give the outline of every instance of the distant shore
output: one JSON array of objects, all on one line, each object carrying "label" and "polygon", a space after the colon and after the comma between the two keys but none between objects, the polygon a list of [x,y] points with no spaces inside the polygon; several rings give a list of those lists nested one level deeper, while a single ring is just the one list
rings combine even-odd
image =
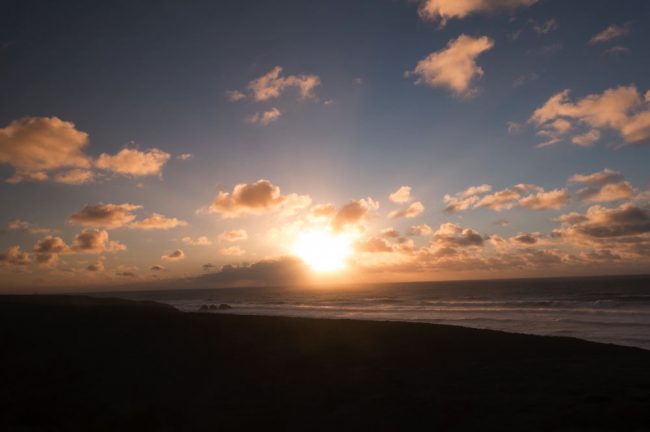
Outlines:
[{"label": "distant shore", "polygon": [[567,338],[532,336],[430,324],[250,316],[210,313],[183,313],[163,304],[81,296],[0,296],[0,430],[173,430],[380,430],[650,430],[650,351],[595,343]]}]

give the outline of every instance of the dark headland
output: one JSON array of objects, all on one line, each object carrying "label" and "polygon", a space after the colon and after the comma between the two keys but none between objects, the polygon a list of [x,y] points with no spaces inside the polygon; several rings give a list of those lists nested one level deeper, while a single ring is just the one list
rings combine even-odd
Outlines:
[{"label": "dark headland", "polygon": [[153,303],[65,296],[0,296],[0,431],[97,431],[306,430],[595,430],[650,431],[650,351],[593,343],[573,339],[530,336],[439,325],[243,316],[220,314],[182,313],[168,306]]}]

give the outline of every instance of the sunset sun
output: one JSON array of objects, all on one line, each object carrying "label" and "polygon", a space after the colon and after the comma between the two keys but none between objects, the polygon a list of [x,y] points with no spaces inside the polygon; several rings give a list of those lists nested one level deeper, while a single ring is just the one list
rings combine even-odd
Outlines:
[{"label": "sunset sun", "polygon": [[352,242],[350,236],[343,234],[334,234],[328,230],[324,229],[317,230],[310,230],[301,232],[293,246],[293,253],[300,258],[316,272],[330,272],[340,270],[344,268],[346,259],[352,254]]}]

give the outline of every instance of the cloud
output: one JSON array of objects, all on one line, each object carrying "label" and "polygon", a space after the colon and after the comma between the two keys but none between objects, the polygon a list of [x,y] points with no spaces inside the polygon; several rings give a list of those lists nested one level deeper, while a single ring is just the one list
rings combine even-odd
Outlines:
[{"label": "cloud", "polygon": [[106,153],[102,153],[96,161],[96,166],[101,169],[107,170],[118,174],[135,177],[157,175],[161,175],[163,166],[167,163],[171,156],[170,154],[155,148],[145,151],[141,151],[134,149],[124,148],[114,155],[110,155]]},{"label": "cloud", "polygon": [[408,186],[401,186],[398,190],[394,192],[389,195],[389,199],[394,203],[404,203],[408,202],[412,199],[411,196],[411,192],[412,188]]},{"label": "cloud", "polygon": [[262,260],[249,265],[245,264],[240,266],[228,265],[223,266],[219,271],[203,275],[194,279],[193,283],[200,286],[213,286],[217,285],[230,286],[271,286],[288,285],[305,282],[311,272],[303,261],[295,257],[281,257],[279,258]]},{"label": "cloud", "polygon": [[476,58],[482,53],[491,49],[494,45],[494,41],[485,36],[476,38],[463,34],[456,39],[449,41],[445,49],[432,53],[418,62],[414,70],[407,72],[407,76],[417,76],[415,84],[422,84],[432,87],[446,87],[456,94],[462,96],[471,96],[476,90],[470,86],[474,80],[483,76],[484,70],[476,64]]},{"label": "cloud", "polygon": [[389,238],[396,238],[400,237],[400,235],[398,231],[393,228],[385,228],[387,229],[383,229],[381,232],[382,237]]},{"label": "cloud", "polygon": [[604,54],[611,56],[619,56],[628,54],[630,51],[627,47],[618,45],[620,46],[615,46],[608,48],[604,51]]},{"label": "cloud", "polygon": [[16,245],[10,247],[3,252],[0,252],[0,265],[7,264],[18,266],[26,266],[31,262],[31,258],[27,252],[21,251],[20,246]]},{"label": "cloud", "polygon": [[327,221],[334,217],[337,211],[335,205],[330,203],[322,204],[315,205],[311,207],[307,215],[307,219],[313,222],[318,222]]},{"label": "cloud", "polygon": [[597,129],[592,129],[582,134],[574,136],[571,140],[572,143],[581,146],[586,147],[590,146],[601,138],[601,134]]},{"label": "cloud", "polygon": [[403,209],[394,211],[389,214],[389,218],[395,219],[400,218],[414,218],[420,215],[424,212],[424,207],[422,203],[418,201],[412,203],[407,207]]},{"label": "cloud", "polygon": [[598,205],[590,207],[585,214],[573,213],[562,215],[559,219],[562,223],[562,227],[554,231],[553,235],[562,239],[566,242],[582,246],[588,246],[597,250],[606,250],[621,256],[634,257],[638,259],[647,259],[650,253],[650,210],[630,203],[625,203],[615,208],[609,208]]},{"label": "cloud", "polygon": [[579,183],[587,186],[577,191],[576,195],[579,199],[594,202],[606,202],[633,199],[636,195],[636,191],[629,182],[625,181],[625,177],[619,172],[607,169],[587,175],[578,174],[574,175],[569,179],[569,183]]},{"label": "cloud", "polygon": [[235,186],[232,193],[225,192],[221,191],[209,207],[210,212],[220,214],[222,218],[236,218],[245,215],[258,215],[280,211],[287,215],[291,215],[300,210],[307,207],[311,204],[311,198],[307,195],[298,195],[294,193],[287,195],[282,195],[279,187],[274,185],[269,180],[261,179],[256,182],[251,184],[240,183]]},{"label": "cloud", "polygon": [[446,205],[444,211],[449,212],[454,212],[466,210],[476,203],[479,195],[492,191],[492,186],[487,184],[483,184],[478,186],[472,186],[464,191],[451,195],[447,194],[442,198]]},{"label": "cloud", "polygon": [[499,211],[505,210],[513,208],[517,205],[517,200],[519,200],[523,194],[537,187],[533,185],[519,184],[508,188],[497,191],[493,194],[485,195],[478,200],[474,206],[476,208],[488,208],[492,210]]},{"label": "cloud", "polygon": [[605,29],[592,37],[589,42],[591,45],[605,42],[625,36],[629,33],[630,29],[628,25],[624,26],[614,25],[610,25]]},{"label": "cloud", "polygon": [[30,222],[19,219],[15,219],[8,222],[7,228],[12,231],[30,234],[48,234],[52,231],[48,228],[35,226]]},{"label": "cloud", "polygon": [[418,13],[421,19],[434,22],[439,21],[441,26],[445,25],[447,21],[454,18],[461,19],[471,14],[478,13],[486,13],[498,11],[512,11],[518,8],[531,6],[537,2],[537,0],[424,0],[420,5]]},{"label": "cloud", "polygon": [[413,236],[423,236],[432,234],[433,232],[432,228],[428,225],[426,224],[421,224],[419,225],[411,226],[408,231],[406,235]]},{"label": "cloud", "polygon": [[61,237],[47,236],[37,241],[37,242],[33,248],[36,260],[39,264],[52,265],[57,261],[60,254],[68,253],[70,252],[70,248]]},{"label": "cloud", "polygon": [[242,100],[246,98],[246,95],[242,92],[238,90],[227,90],[225,93],[227,98],[232,102],[237,102]]},{"label": "cloud", "polygon": [[274,107],[269,110],[262,112],[257,112],[245,118],[245,122],[250,124],[257,125],[267,126],[271,123],[279,119],[282,113],[278,108]]},{"label": "cloud", "polygon": [[528,246],[534,245],[538,243],[539,239],[543,237],[542,233],[536,232],[531,233],[520,233],[510,239],[513,243],[521,245]]},{"label": "cloud", "polygon": [[200,236],[195,240],[190,237],[184,237],[182,238],[182,242],[188,245],[193,246],[208,246],[212,244],[212,242],[205,236]]},{"label": "cloud", "polygon": [[153,265],[150,269],[151,271],[162,272],[160,271],[164,271],[167,269],[164,266],[160,265]]},{"label": "cloud", "polygon": [[[516,88],[524,86],[526,84],[536,80],[540,78],[538,74],[534,72],[531,72],[526,74],[518,76],[513,82],[512,85],[513,88]],[[510,131],[510,125],[513,124],[517,124],[513,122],[509,122],[509,133]]]},{"label": "cloud", "polygon": [[[618,132],[627,144],[638,144],[646,142],[650,139],[650,101],[646,98],[641,96],[634,85],[626,87],[622,86],[606,90],[601,94],[591,94],[574,103],[569,100],[569,90],[565,90],[553,96],[541,107],[537,109],[529,119],[538,129],[540,134],[552,135],[557,121],[573,122],[589,128],[588,132],[574,136],[572,142],[578,145],[589,145],[599,138],[602,130],[610,129]],[[553,137],[558,142],[562,139],[561,134],[567,130],[557,132]]]},{"label": "cloud", "polygon": [[88,141],[88,134],[77,129],[73,123],[67,122],[55,117],[26,117],[13,121],[4,128],[0,129],[0,164],[10,164],[14,169],[14,175],[6,181],[12,183],[18,183],[25,180],[41,181],[49,179],[50,172],[64,168],[88,168],[92,165],[90,158],[83,153]]},{"label": "cloud", "polygon": [[115,241],[110,241],[108,232],[106,230],[94,229],[85,229],[74,237],[71,247],[72,251],[87,253],[117,252],[126,250],[127,248],[125,244]]},{"label": "cloud", "polygon": [[194,155],[190,153],[183,153],[176,156],[176,159],[183,161],[187,161],[193,159]]},{"label": "cloud", "polygon": [[58,261],[59,255],[76,253],[97,254],[107,252],[117,252],[126,250],[127,248],[125,244],[115,241],[110,241],[108,232],[104,230],[92,229],[85,229],[74,237],[70,246],[61,237],[49,235],[37,241],[32,250],[37,263],[50,266],[54,264]]},{"label": "cloud", "polygon": [[58,183],[73,185],[78,185],[88,183],[93,181],[96,175],[93,171],[84,169],[74,169],[66,171],[57,173],[54,176],[54,181]]},{"label": "cloud", "polygon": [[109,229],[118,228],[122,227],[132,222],[136,217],[132,212],[143,207],[142,206],[127,203],[123,204],[104,204],[100,203],[95,205],[85,205],[79,212],[75,213],[69,217],[68,222],[84,226],[97,227],[101,227]]},{"label": "cloud", "polygon": [[469,228],[462,228],[461,226],[451,223],[443,223],[433,235],[432,242],[440,247],[447,247],[451,248],[458,247],[463,247],[482,246],[484,241],[482,236],[477,232]]},{"label": "cloud", "polygon": [[231,247],[221,248],[219,251],[220,254],[227,256],[240,256],[245,254],[245,252],[241,247],[237,246],[229,246]]},{"label": "cloud", "polygon": [[354,247],[357,252],[375,253],[388,252],[392,252],[393,248],[389,242],[382,238],[376,237],[372,237],[368,239],[359,240],[355,242]]},{"label": "cloud", "polygon": [[443,199],[446,204],[445,212],[454,212],[466,210],[472,208],[487,208],[496,211],[508,210],[516,207],[541,210],[563,207],[569,201],[570,195],[565,189],[558,189],[547,191],[537,185],[521,183],[489,194],[492,188],[490,185],[473,186],[462,192],[452,195],[446,194]]},{"label": "cloud", "polygon": [[163,215],[157,213],[153,213],[150,217],[128,224],[129,228],[145,230],[158,229],[169,229],[181,226],[186,226],[189,224],[185,221],[174,218],[170,218]]},{"label": "cloud", "polygon": [[232,230],[224,232],[219,235],[219,239],[223,241],[232,242],[247,240],[248,236],[247,232],[243,229],[235,229],[237,230]]},{"label": "cloud", "polygon": [[537,210],[557,209],[561,208],[567,204],[570,198],[570,196],[566,189],[556,189],[549,191],[542,191],[526,196],[519,201],[519,207]]},{"label": "cloud", "polygon": [[540,24],[533,20],[531,20],[531,24],[533,29],[536,34],[540,35],[544,35],[557,30],[558,26],[557,19],[552,18],[541,24]]},{"label": "cloud", "polygon": [[593,186],[600,186],[612,183],[616,183],[626,180],[622,173],[606,168],[599,172],[593,173],[588,175],[576,174],[569,178],[569,183],[578,183],[585,184]]},{"label": "cloud", "polygon": [[313,92],[321,83],[320,78],[316,75],[295,75],[281,76],[283,68],[279,66],[275,66],[272,70],[258,78],[251,81],[247,87],[255,101],[260,102],[266,101],[270,99],[278,98],[284,91],[290,88],[297,88],[300,98],[304,99],[313,97]]},{"label": "cloud", "polygon": [[90,272],[103,272],[105,269],[105,257],[101,256],[100,256],[96,262],[91,264],[86,267],[86,270]]},{"label": "cloud", "polygon": [[354,200],[341,207],[332,220],[332,226],[336,232],[348,227],[353,227],[360,228],[367,218],[370,212],[378,209],[379,204],[371,198]]},{"label": "cloud", "polygon": [[599,188],[589,187],[584,188],[578,191],[576,194],[580,199],[592,202],[607,202],[632,199],[636,194],[635,190],[629,182],[620,182],[622,183],[605,184]]},{"label": "cloud", "polygon": [[185,254],[184,253],[180,248],[176,250],[162,256],[160,258],[166,261],[177,261],[181,260],[185,258]]}]

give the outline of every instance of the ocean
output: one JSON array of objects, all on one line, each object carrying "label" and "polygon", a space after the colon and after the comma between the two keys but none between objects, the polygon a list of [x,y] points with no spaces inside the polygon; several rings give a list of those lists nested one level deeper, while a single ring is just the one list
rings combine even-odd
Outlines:
[{"label": "ocean", "polygon": [[628,276],[623,277],[528,279],[411,283],[303,288],[276,287],[232,288],[109,293],[104,294],[139,300],[151,300],[169,304],[182,311],[196,312],[204,305],[228,304],[233,309],[205,312],[251,315],[401,321],[452,325],[538,335],[573,337],[593,341],[650,349],[650,276]]}]

